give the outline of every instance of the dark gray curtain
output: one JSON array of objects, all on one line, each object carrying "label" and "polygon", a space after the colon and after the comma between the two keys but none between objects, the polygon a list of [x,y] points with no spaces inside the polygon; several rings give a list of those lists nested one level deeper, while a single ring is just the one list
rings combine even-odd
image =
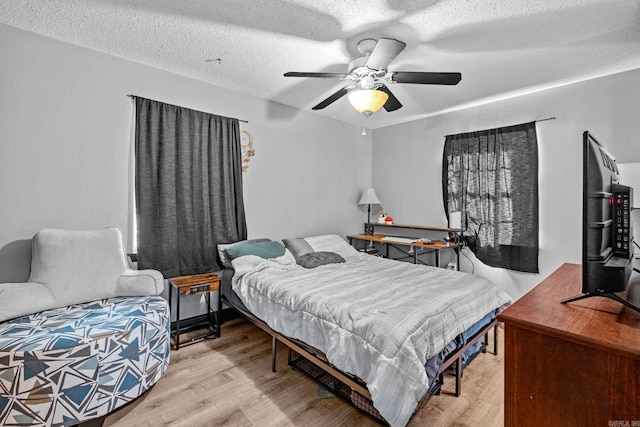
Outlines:
[{"label": "dark gray curtain", "polygon": [[535,122],[501,128],[446,136],[443,159],[443,197],[446,214],[457,211],[462,212],[462,226],[469,232],[477,233],[476,245],[471,247],[478,259],[488,265],[520,271],[537,273],[539,240],[538,233],[538,157]]},{"label": "dark gray curtain", "polygon": [[220,270],[217,260],[217,244],[245,240],[247,233],[243,200],[241,146],[238,120],[214,115],[135,96],[136,112],[135,143],[136,175],[135,183],[138,238],[138,267],[157,269],[166,277],[194,274]]}]

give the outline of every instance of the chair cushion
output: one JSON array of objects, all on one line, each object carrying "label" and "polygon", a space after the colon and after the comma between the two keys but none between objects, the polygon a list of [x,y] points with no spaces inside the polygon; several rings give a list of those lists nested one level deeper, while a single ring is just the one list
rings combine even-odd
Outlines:
[{"label": "chair cushion", "polygon": [[70,425],[104,415],[136,398],[157,381],[167,369],[170,349],[169,334],[169,305],[161,296],[114,298],[49,310],[18,318],[0,324],[0,425]]}]

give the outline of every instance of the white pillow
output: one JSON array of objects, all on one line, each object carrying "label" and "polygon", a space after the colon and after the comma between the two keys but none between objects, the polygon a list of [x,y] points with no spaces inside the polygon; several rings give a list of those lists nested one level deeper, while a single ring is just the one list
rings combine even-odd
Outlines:
[{"label": "white pillow", "polygon": [[126,262],[119,229],[109,227],[99,230],[78,231],[74,230],[45,229],[38,232],[32,239],[32,261],[29,282],[44,284],[50,289],[55,304],[52,308],[117,296],[117,280],[128,268]]},{"label": "white pillow", "polygon": [[[162,274],[156,270],[131,270],[126,263],[121,234],[116,227],[108,227],[100,230],[71,230],[45,229],[38,232],[32,239],[32,259],[29,283],[21,284],[8,284],[0,286],[0,304],[4,304],[7,298],[16,306],[7,311],[8,315],[18,315],[34,313],[47,309],[120,296],[132,296],[159,295],[163,290],[164,283]],[[16,296],[18,292],[33,296],[34,302]]]},{"label": "white pillow", "polygon": [[337,235],[321,235],[319,236],[306,237],[305,239],[316,252],[322,251],[327,252],[335,252],[345,258],[356,255],[360,253],[343,238]]}]

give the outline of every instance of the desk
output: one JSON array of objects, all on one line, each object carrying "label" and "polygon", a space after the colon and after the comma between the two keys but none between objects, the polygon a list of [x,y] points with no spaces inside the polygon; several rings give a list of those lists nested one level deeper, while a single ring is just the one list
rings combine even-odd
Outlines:
[{"label": "desk", "polygon": [[[549,426],[583,426],[640,425],[640,314],[612,300],[596,297],[565,304],[560,301],[580,293],[582,273],[580,264],[564,264],[532,290],[500,314],[497,319],[505,324],[505,395],[504,427]],[[640,287],[640,279],[632,279],[627,290],[631,293]]]},{"label": "desk", "polygon": [[371,222],[369,223],[365,223],[365,231],[370,229],[370,234],[375,234],[375,228],[378,227],[399,228],[401,229],[421,231],[434,231],[448,234],[448,236],[454,238],[455,243],[459,240],[464,229],[456,228],[429,226],[391,223],[391,224]]},{"label": "desk", "polygon": [[[361,241],[379,243],[385,244],[387,258],[389,255],[388,251],[390,245],[398,247],[408,247],[412,249],[413,261],[414,263],[418,263],[418,251],[415,249],[423,249],[429,252],[435,252],[436,262],[436,266],[440,267],[440,251],[444,249],[453,249],[456,253],[457,268],[459,269],[460,259],[460,246],[454,243],[433,240],[431,243],[424,243],[418,240],[418,241],[411,243],[383,240],[384,237],[389,237],[388,235],[382,234],[376,234],[372,235],[364,234],[357,234],[355,235],[348,235],[347,237],[352,245],[354,241]],[[401,249],[404,253],[408,254],[411,252],[406,252]]]}]

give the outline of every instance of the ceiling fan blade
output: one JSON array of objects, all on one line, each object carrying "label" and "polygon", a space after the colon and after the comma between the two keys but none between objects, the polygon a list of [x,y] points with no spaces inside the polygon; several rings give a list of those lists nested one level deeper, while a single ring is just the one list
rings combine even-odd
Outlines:
[{"label": "ceiling fan blade", "polygon": [[457,85],[461,79],[461,73],[453,72],[445,73],[437,72],[403,72],[399,71],[392,73],[392,81],[398,83],[428,84],[447,85]]},{"label": "ceiling fan blade", "polygon": [[314,72],[288,72],[283,75],[286,77],[300,77],[323,78],[346,78],[346,74],[342,73],[336,73]]},{"label": "ceiling fan blade", "polygon": [[386,69],[393,59],[405,48],[406,44],[398,40],[385,38],[380,38],[369,57],[366,64],[369,68],[377,70]]},{"label": "ceiling fan blade", "polygon": [[383,85],[377,89],[381,90],[389,95],[389,97],[383,107],[387,112],[391,112],[397,110],[402,107],[402,105],[399,101],[388,88],[387,86]]},{"label": "ceiling fan blade", "polygon": [[348,86],[342,88],[312,108],[312,110],[317,110],[322,109],[326,107],[340,98],[347,94],[348,90]]}]

